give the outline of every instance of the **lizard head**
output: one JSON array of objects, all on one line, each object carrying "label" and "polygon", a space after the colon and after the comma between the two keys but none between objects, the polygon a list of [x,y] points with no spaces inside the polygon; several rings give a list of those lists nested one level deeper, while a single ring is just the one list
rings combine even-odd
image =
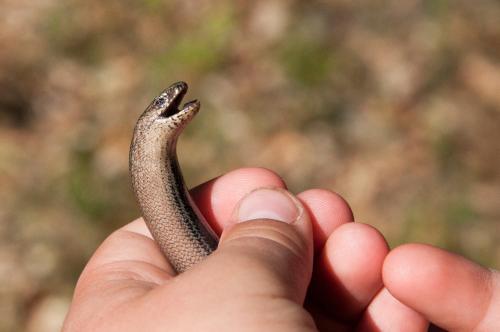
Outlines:
[{"label": "lizard head", "polygon": [[153,100],[141,117],[143,121],[152,123],[153,122],[166,124],[172,127],[181,127],[187,123],[200,109],[200,103],[196,99],[185,104],[181,107],[182,100],[188,89],[188,85],[184,82],[178,82],[173,84],[162,92],[162,93]]}]

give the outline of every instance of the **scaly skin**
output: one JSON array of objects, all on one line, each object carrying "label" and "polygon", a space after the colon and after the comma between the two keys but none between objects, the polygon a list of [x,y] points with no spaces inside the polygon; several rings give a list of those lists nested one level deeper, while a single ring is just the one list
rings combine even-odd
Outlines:
[{"label": "scaly skin", "polygon": [[218,239],[205,220],[193,202],[184,183],[183,177],[177,160],[176,149],[177,140],[181,132],[199,110],[201,104],[196,100],[186,104],[179,110],[178,108],[188,88],[186,83],[178,82],[168,88],[149,105],[137,122],[130,150],[130,171],[133,189],[141,209],[143,217],[151,232],[163,252],[177,272],[181,273],[207,256],[217,247]]}]

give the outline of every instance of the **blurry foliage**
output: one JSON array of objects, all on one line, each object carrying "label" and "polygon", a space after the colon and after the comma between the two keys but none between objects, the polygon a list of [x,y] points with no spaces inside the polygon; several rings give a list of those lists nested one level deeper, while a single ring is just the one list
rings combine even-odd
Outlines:
[{"label": "blurry foliage", "polygon": [[92,165],[92,151],[78,151],[73,158],[75,163],[68,175],[68,195],[72,198],[78,209],[89,217],[89,219],[95,221],[101,219],[108,210],[109,212],[109,206],[112,200],[108,200],[106,195],[103,192],[105,184],[96,177]]},{"label": "blurry foliage", "polygon": [[281,57],[282,62],[291,79],[295,80],[306,87],[313,86],[324,83],[334,65],[334,56],[328,48],[328,44],[313,40],[306,35],[302,36],[299,34],[283,46]]},{"label": "blurry foliage", "polygon": [[184,75],[190,76],[202,72],[206,72],[217,69],[224,64],[224,59],[225,53],[234,22],[233,15],[230,4],[224,5],[215,5],[210,11],[207,16],[200,20],[199,25],[186,32],[180,28],[178,29],[175,43],[163,45],[163,50],[152,57],[151,64],[152,75],[156,82],[163,82],[166,75],[176,77]]},{"label": "blurry foliage", "polygon": [[93,250],[111,231],[140,215],[128,184],[128,149],[134,123],[142,110],[156,94],[173,81],[186,80],[190,85],[189,98],[201,99],[202,111],[181,137],[179,154],[188,183],[194,185],[239,166],[264,166],[280,173],[293,192],[319,186],[340,192],[351,204],[357,220],[373,224],[386,235],[392,247],[411,240],[439,245],[496,268],[500,265],[500,35],[498,0],[351,2],[261,0],[250,2],[228,1],[92,0],[46,1],[6,0],[0,4],[0,42],[7,46],[0,49],[0,275],[0,330],[52,331],[65,313],[76,278]]}]

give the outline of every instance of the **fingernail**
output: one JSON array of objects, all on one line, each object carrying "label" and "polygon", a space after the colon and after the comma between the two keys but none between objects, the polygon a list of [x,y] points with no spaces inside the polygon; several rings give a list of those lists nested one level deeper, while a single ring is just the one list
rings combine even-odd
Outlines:
[{"label": "fingernail", "polygon": [[241,222],[259,219],[270,219],[280,221],[287,223],[292,223],[298,219],[301,213],[302,209],[299,202],[289,193],[285,190],[281,189],[262,188],[253,191],[246,195],[240,202],[236,212],[236,216],[237,222]]}]

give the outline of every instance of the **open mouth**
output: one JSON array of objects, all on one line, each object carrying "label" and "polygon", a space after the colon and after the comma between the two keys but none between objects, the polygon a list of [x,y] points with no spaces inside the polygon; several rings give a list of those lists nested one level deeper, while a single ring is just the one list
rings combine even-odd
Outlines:
[{"label": "open mouth", "polygon": [[157,108],[161,110],[159,116],[166,117],[170,117],[182,111],[189,111],[195,108],[199,107],[199,103],[196,99],[185,104],[181,107],[182,100],[187,92],[188,88],[187,84],[183,82],[179,82],[174,84],[168,88],[155,100],[154,104]]}]

